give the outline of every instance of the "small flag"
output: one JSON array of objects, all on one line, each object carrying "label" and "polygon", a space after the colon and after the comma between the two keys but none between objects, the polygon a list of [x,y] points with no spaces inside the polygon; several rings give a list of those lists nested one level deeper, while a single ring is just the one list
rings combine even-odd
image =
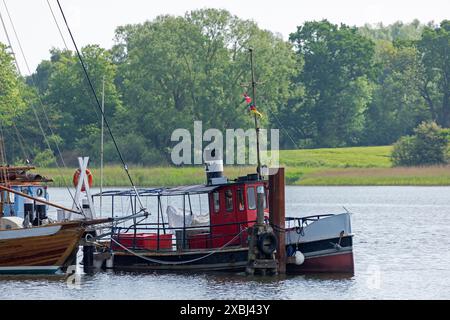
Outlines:
[{"label": "small flag", "polygon": [[263,118],[263,115],[257,110],[256,106],[252,105],[251,107],[250,105],[250,112],[254,114],[255,114],[261,118]]},{"label": "small flag", "polygon": [[244,97],[241,103],[245,102],[250,113],[252,113],[260,117],[261,118],[264,116],[258,111],[256,107],[252,102],[252,98],[247,95],[249,94],[245,93],[244,92],[243,97]]},{"label": "small flag", "polygon": [[244,93],[244,100],[243,98],[242,102],[247,102],[245,103],[249,106],[252,102],[252,99],[246,94],[248,93]]}]

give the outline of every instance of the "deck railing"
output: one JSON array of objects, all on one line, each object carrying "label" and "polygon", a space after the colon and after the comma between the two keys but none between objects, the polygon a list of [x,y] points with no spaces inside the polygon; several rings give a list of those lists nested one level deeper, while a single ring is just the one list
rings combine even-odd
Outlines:
[{"label": "deck railing", "polygon": [[[142,223],[125,227],[113,227],[112,234],[113,240],[110,246],[115,250],[125,250],[115,243],[116,241],[128,249],[148,251],[165,251],[182,250],[213,249],[218,248],[228,243],[228,246],[247,246],[247,227],[252,225],[257,221],[245,221],[241,222],[234,222],[221,224],[178,227],[170,227],[168,223]],[[222,232],[219,228],[224,228],[229,229],[236,225],[236,231],[231,232],[227,231]],[[167,235],[171,235],[170,246],[167,245]],[[121,243],[125,238],[127,243]],[[194,249],[190,246],[195,243]],[[143,244],[147,240],[147,245]]]}]

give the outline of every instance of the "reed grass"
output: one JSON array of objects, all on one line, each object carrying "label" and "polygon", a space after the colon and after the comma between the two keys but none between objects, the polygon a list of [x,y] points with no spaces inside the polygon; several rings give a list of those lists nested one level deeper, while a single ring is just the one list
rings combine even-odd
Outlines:
[{"label": "reed grass", "polygon": [[[280,152],[280,164],[286,168],[286,184],[291,185],[426,185],[450,185],[450,166],[432,167],[391,168],[390,156],[391,146],[367,147],[328,149],[298,150],[286,150]],[[164,166],[148,167],[130,166],[130,173],[136,186],[171,186],[195,184],[201,184],[205,182],[204,168],[200,166],[186,167],[176,167]],[[109,165],[104,168],[104,187],[130,186],[129,181],[122,167],[114,165]],[[39,168],[39,173],[54,179],[53,186],[64,186],[72,184],[72,178],[75,168],[58,169],[54,168]],[[231,179],[255,172],[255,167],[249,167],[237,166],[233,167],[225,166],[225,175]],[[100,183],[100,169],[91,167],[94,177],[94,186],[98,187]]]}]

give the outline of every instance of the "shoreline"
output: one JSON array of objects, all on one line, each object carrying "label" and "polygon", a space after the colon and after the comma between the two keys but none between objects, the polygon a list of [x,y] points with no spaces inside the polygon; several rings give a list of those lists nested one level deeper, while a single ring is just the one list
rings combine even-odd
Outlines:
[{"label": "shoreline", "polygon": [[[394,168],[326,168],[292,167],[286,166],[286,186],[293,186],[450,186],[450,166]],[[138,186],[173,186],[199,184],[203,184],[205,180],[203,166],[182,168],[168,167],[130,167],[130,172],[134,182]],[[54,187],[72,186],[72,178],[76,168],[68,168],[59,170],[54,168],[36,170],[41,174],[54,180],[49,186]],[[115,166],[107,166],[104,170],[104,187],[118,187],[130,185],[128,178],[121,167]],[[255,167],[225,167],[225,175],[231,180],[255,171]],[[93,187],[100,187],[100,170],[96,168],[89,168],[95,177]]]},{"label": "shoreline", "polygon": [[[392,167],[390,155],[392,150],[392,146],[377,146],[371,147],[333,148],[290,150],[280,150],[279,157],[280,166],[286,167],[286,185],[295,186],[450,186],[450,165],[425,167]],[[130,166],[130,173],[135,184],[141,186],[172,186],[201,184],[205,183],[205,174],[203,165],[182,167],[164,166],[136,166]],[[56,187],[72,185],[72,178],[76,167],[59,169],[55,168],[39,168],[34,171],[45,176],[53,178],[55,182],[51,185]],[[104,187],[111,187],[131,185],[122,167],[118,165],[106,165],[104,169]],[[230,179],[234,179],[240,176],[255,172],[255,166],[224,166],[224,174]],[[93,165],[90,169],[94,176],[94,186],[100,186],[100,170]]]}]

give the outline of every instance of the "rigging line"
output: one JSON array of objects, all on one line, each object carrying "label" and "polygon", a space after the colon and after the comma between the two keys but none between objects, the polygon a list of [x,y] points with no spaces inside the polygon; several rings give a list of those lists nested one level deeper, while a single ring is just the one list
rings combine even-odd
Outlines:
[{"label": "rigging line", "polygon": [[[5,0],[2,0],[9,18],[12,27],[21,52],[23,58],[28,72],[30,74],[30,78],[32,82],[33,86],[37,88],[37,85],[34,79],[34,77],[30,69],[28,62],[24,53],[23,48],[21,44],[20,38],[19,38],[7,6]],[[37,96],[47,122],[47,124],[49,128],[52,135],[55,135],[52,128],[47,114],[46,109],[39,93],[38,92]],[[62,163],[65,168],[67,167],[63,158],[62,153],[56,140],[54,142],[57,150],[61,159]],[[49,145],[49,149],[51,150],[52,149]],[[44,131],[42,130],[43,134],[45,135]],[[36,117],[37,117],[36,111],[35,113]]]},{"label": "rigging line", "polygon": [[[37,88],[35,81],[27,60],[19,37],[17,33],[11,16],[7,5],[5,1],[6,0],[2,0],[4,5],[16,39],[23,59],[29,74],[30,74],[30,78],[34,86]],[[39,126],[40,130],[49,149],[52,150],[51,145],[43,128],[42,124],[38,115],[36,109],[32,103],[30,105],[32,109]],[[56,160],[55,162],[57,167],[61,178],[67,189],[72,199],[74,204],[78,210],[82,211],[80,207],[76,202],[74,197],[69,187],[63,174],[60,166]],[[37,91],[37,97],[39,102],[41,106],[44,111],[44,114],[48,122],[49,127],[52,135],[55,135],[50,125],[44,105],[39,93]],[[58,144],[56,140],[54,141],[64,167],[66,167],[66,165]]]},{"label": "rigging line", "polygon": [[23,155],[25,159],[23,160],[29,161],[30,158],[28,153],[26,152],[24,140],[19,131],[13,120],[13,122],[12,123],[15,130],[20,147],[22,150]]},{"label": "rigging line", "polygon": [[8,163],[6,152],[6,148],[4,135],[4,131],[3,120],[0,124],[1,136],[1,145],[3,160],[6,166]]},{"label": "rigging line", "polygon": [[[66,50],[71,53],[70,49],[69,49],[64,37],[62,33],[62,31],[51,6],[49,0],[46,0],[50,11],[57,28],[63,43]],[[50,124],[47,115],[44,108],[44,113],[47,119],[48,124],[49,122],[49,126],[51,129]],[[96,109],[94,109],[95,112],[97,117],[100,118],[100,117]],[[64,165],[65,167],[65,164]]]},{"label": "rigging line", "polygon": [[279,119],[271,109],[270,106],[268,109],[270,112],[274,117],[277,121],[282,129],[283,129],[290,139],[294,145],[297,149],[300,149],[287,130],[283,125]]},{"label": "rigging line", "polygon": [[[51,6],[49,0],[46,0],[50,11],[61,38],[63,43],[66,50],[71,53],[70,49],[69,49],[64,37],[62,33],[62,31]],[[51,130],[50,122],[49,122],[47,114],[44,108],[44,114],[47,119],[48,125]],[[97,117],[100,118],[98,114],[97,110],[94,109],[95,112]],[[66,167],[65,165],[64,163],[64,167]],[[63,158],[62,161],[64,162]]]},{"label": "rigging line", "polygon": [[[0,121],[0,160],[3,164],[2,168],[3,168],[2,172],[4,181],[4,185],[7,186],[9,185],[8,180],[7,164],[6,155],[6,151],[4,147],[4,142],[3,125],[3,121]],[[12,208],[10,206],[10,212]],[[9,200],[9,195],[8,197],[8,202]]]},{"label": "rigging line", "polygon": [[[212,251],[208,254],[191,260],[185,261],[167,261],[156,259],[149,258],[149,257],[134,251],[126,247],[112,237],[109,239],[114,243],[135,256],[149,262],[155,263],[163,265],[180,265],[187,264],[199,261],[207,258],[213,255],[222,251],[227,247],[233,243],[242,233],[249,228],[245,228],[239,232],[235,237],[221,247],[217,249]],[[120,239],[120,234],[118,234],[118,235]]]},{"label": "rigging line", "polygon": [[[0,19],[2,23],[7,39],[10,48],[14,59],[17,70],[20,74],[21,73],[19,65],[15,54],[13,50],[12,46],[6,26],[4,22],[3,17],[0,10]],[[18,140],[20,146],[23,154],[26,160],[29,158],[24,146],[23,139],[20,134],[14,122],[14,120],[12,123],[16,133]]]},{"label": "rigging line", "polygon": [[[6,3],[5,0],[2,1],[4,5],[12,27],[21,52],[23,58],[28,72],[30,74],[30,78],[33,84],[33,86],[37,88],[37,86],[27,60],[22,47],[20,39],[17,33]],[[38,92],[37,96],[47,122],[48,128],[49,126],[50,131],[53,136],[55,135],[50,123],[45,106]],[[55,139],[54,143],[55,145],[64,168],[68,168],[67,167],[58,143]],[[64,179],[63,175],[61,174],[65,185],[68,186]],[[36,117],[38,113],[34,112]],[[43,134],[45,135],[44,131],[42,130]],[[50,151],[52,149],[49,145]]]},{"label": "rigging line", "polygon": [[60,27],[53,10],[50,4],[49,0],[46,0],[47,3],[50,11],[55,23],[61,38],[64,44],[65,48],[69,51],[68,47],[63,35]]},{"label": "rigging line", "polygon": [[123,165],[124,169],[133,188],[137,196],[141,210],[148,212],[144,207],[136,187],[128,170],[128,167],[124,160],[124,159],[113,134],[111,128],[102,108],[99,100],[86,68],[84,61],[80,52],[68,23],[66,17],[62,8],[59,0],[56,0],[61,13],[67,29],[69,33],[73,44],[76,50],[77,54],[90,88],[95,99],[98,108],[102,116],[104,122],[112,139],[113,143],[121,161]]},{"label": "rigging line", "polygon": [[13,55],[17,70],[20,73],[18,74],[22,74],[18,63],[17,58],[13,49],[11,42],[6,26],[0,9],[0,19],[2,23],[3,27],[8,43]]}]

